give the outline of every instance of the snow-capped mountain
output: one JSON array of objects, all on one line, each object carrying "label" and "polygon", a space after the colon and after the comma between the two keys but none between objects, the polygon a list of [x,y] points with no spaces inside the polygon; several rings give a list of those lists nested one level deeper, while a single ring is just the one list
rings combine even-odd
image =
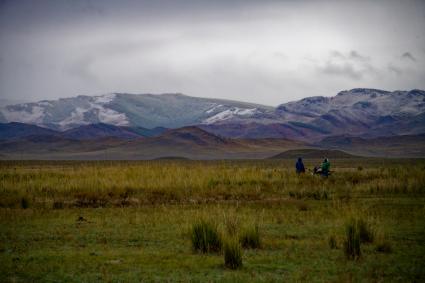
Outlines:
[{"label": "snow-capped mountain", "polygon": [[326,136],[339,135],[345,135],[369,137],[400,135],[413,135],[425,133],[425,91],[419,90],[389,92],[375,89],[354,89],[347,91],[343,91],[332,97],[325,97],[321,96],[309,97],[300,100],[279,105],[273,113],[257,113],[244,117],[231,118],[224,120],[216,119],[213,124],[201,125],[202,128],[218,135],[235,138],[278,138],[282,137],[308,141],[317,141]]},{"label": "snow-capped mountain", "polygon": [[335,134],[367,135],[372,136],[406,134],[416,134],[425,132],[425,125],[419,125],[425,116],[425,91],[419,90],[389,92],[375,89],[359,89],[339,92],[335,97],[311,97],[303,99],[299,101],[283,104],[277,107],[276,112],[285,122],[296,121]]},{"label": "snow-capped mountain", "polygon": [[277,138],[281,137],[305,140],[318,139],[332,135],[377,136],[416,134],[425,133],[425,91],[419,90],[389,92],[375,89],[353,89],[348,91],[343,91],[332,97],[315,96],[280,105],[276,108],[257,104],[234,101],[193,97],[177,94],[163,94],[159,95],[145,94],[130,94],[116,93],[97,96],[84,96],[48,101],[11,105],[0,108],[0,122],[18,122],[38,125],[49,129],[65,130],[85,125],[101,123],[118,126],[152,128],[158,127],[171,128],[198,125],[203,129],[222,136],[242,138]]},{"label": "snow-capped mountain", "polygon": [[129,124],[126,114],[115,110],[108,106],[116,99],[116,94],[107,94],[100,96],[78,96],[74,98],[69,98],[50,101],[43,101],[32,103],[27,103],[7,106],[2,108],[0,114],[0,119],[9,122],[18,122],[43,126],[48,128],[64,130],[84,125],[96,123],[101,123],[110,124],[118,126],[125,126]]},{"label": "snow-capped mountain", "polygon": [[242,119],[264,113],[273,113],[274,108],[266,106],[249,103],[225,100],[192,97],[179,94],[163,94],[159,95],[145,94],[138,95],[132,94],[115,93],[97,96],[80,96],[50,101],[44,101],[6,106],[0,109],[0,122],[18,122],[32,124],[54,129],[65,130],[79,126],[98,123],[111,124],[117,126],[124,126],[152,128],[156,127],[175,128],[198,124],[206,124],[235,119]]}]

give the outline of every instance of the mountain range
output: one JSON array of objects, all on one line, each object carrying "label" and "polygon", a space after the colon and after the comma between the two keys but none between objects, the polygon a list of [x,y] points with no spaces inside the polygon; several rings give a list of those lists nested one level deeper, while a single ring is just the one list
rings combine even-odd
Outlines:
[{"label": "mountain range", "polygon": [[200,159],[231,158],[262,158],[276,155],[286,150],[304,148],[339,149],[353,154],[369,156],[386,156],[389,152],[395,157],[425,157],[425,91],[419,90],[389,92],[375,89],[353,89],[348,91],[343,91],[332,97],[315,96],[283,104],[274,107],[237,101],[191,97],[180,94],[130,94],[116,93],[97,96],[85,96],[4,106],[0,108],[0,153],[3,158],[17,158],[20,154],[23,158],[82,159],[145,159],[169,157],[180,157]]},{"label": "mountain range", "polygon": [[342,91],[333,97],[315,96],[279,105],[275,107],[243,102],[185,96],[181,94],[163,94],[159,95],[114,93],[97,96],[85,96],[4,106],[0,110],[0,123],[17,122],[37,125],[46,128],[63,131],[81,126],[100,123],[133,128],[175,128],[197,125],[205,130],[221,136],[236,138],[286,138],[309,141],[322,139],[322,137],[348,134],[354,136],[371,137],[420,134],[425,132],[425,91],[417,90],[392,92],[374,89],[354,89],[347,91]]}]

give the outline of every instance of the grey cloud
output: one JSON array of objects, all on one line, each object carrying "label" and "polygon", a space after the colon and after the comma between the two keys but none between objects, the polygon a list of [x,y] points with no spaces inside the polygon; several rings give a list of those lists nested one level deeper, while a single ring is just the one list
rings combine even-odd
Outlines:
[{"label": "grey cloud", "polygon": [[390,72],[391,73],[395,74],[395,75],[399,76],[403,74],[403,70],[400,68],[392,64],[389,64],[388,69]]},{"label": "grey cloud", "polygon": [[332,59],[346,59],[346,58],[341,52],[334,50],[330,52],[329,57]]},{"label": "grey cloud", "polygon": [[95,61],[95,57],[91,55],[85,55],[81,57],[72,62],[64,71],[72,76],[76,77],[86,82],[98,82],[98,78],[95,73],[91,70],[91,67],[94,61]]},{"label": "grey cloud", "polygon": [[347,53],[343,53],[339,51],[334,50],[330,52],[329,57],[331,59],[341,59],[345,60],[362,61],[370,61],[370,57],[364,56],[360,54],[357,51],[353,50]]},{"label": "grey cloud", "polygon": [[417,60],[410,52],[406,52],[402,54],[401,57],[402,59],[407,60],[414,62],[418,61]]},{"label": "grey cloud", "polygon": [[324,66],[320,68],[319,67],[320,72],[331,75],[345,76],[356,80],[360,79],[363,75],[361,71],[355,70],[354,66],[352,64],[346,63],[342,64],[338,64],[338,65],[331,62],[329,62]]},{"label": "grey cloud", "polygon": [[354,50],[346,53],[334,50],[330,52],[328,58],[322,63],[316,66],[317,71],[324,74],[329,75],[335,75],[349,78],[355,80],[359,80],[366,76],[376,73],[376,68],[369,62],[371,61],[370,57],[362,55],[358,52]]},{"label": "grey cloud", "polygon": [[398,1],[390,0],[377,4],[374,0],[350,1],[321,0],[315,1],[247,0],[52,0],[0,0],[0,98],[28,98],[32,100],[72,96],[79,92],[88,94],[115,91],[144,93],[179,92],[197,96],[210,96],[272,104],[276,104],[314,94],[331,95],[342,89],[367,85],[385,89],[424,88],[425,38],[423,34],[425,2],[421,0]]},{"label": "grey cloud", "polygon": [[364,56],[358,53],[357,51],[353,50],[349,53],[349,58],[355,60],[362,61],[367,62],[365,61],[370,61],[370,57]]}]

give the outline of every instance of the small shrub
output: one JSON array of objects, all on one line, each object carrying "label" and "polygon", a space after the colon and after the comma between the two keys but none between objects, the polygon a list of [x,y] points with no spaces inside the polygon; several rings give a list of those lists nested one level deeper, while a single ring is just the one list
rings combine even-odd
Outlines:
[{"label": "small shrub", "polygon": [[222,242],[219,232],[218,234],[217,226],[204,220],[201,220],[193,224],[191,234],[192,245],[194,250],[199,251],[203,253],[216,252],[220,251],[222,246]]},{"label": "small shrub", "polygon": [[357,169],[358,171],[362,171],[363,169],[363,167],[362,166],[358,166]]},{"label": "small shrub", "polygon": [[241,267],[242,265],[242,249],[240,243],[235,238],[231,238],[226,241],[224,245],[224,258],[225,266],[228,268],[233,269],[237,269]]},{"label": "small shrub", "polygon": [[338,248],[337,244],[337,240],[335,235],[331,235],[328,240],[329,247],[332,249],[336,249]]},{"label": "small shrub", "polygon": [[22,197],[21,200],[20,204],[22,209],[27,209],[29,206],[29,201],[26,197]]},{"label": "small shrub", "polygon": [[261,244],[259,230],[258,225],[254,225],[256,226],[246,228],[241,234],[239,238],[239,240],[243,248],[254,248],[252,249],[260,248]]},{"label": "small shrub", "polygon": [[360,244],[361,244],[360,237],[358,222],[356,219],[351,219],[346,225],[346,237],[344,243],[344,252],[348,259],[356,259],[360,257],[361,253]]}]

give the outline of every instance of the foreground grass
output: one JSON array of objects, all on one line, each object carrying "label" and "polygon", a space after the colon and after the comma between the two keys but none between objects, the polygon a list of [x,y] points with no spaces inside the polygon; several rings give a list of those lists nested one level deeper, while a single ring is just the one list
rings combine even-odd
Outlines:
[{"label": "foreground grass", "polygon": [[[334,162],[335,174],[328,179],[307,175],[298,178],[292,171],[292,162],[279,161],[231,162],[200,162],[164,161],[125,163],[121,162],[84,163],[62,162],[57,163],[13,162],[1,163],[0,180],[0,282],[53,282],[88,282],[191,281],[341,281],[424,281],[425,243],[425,163],[420,161],[406,161],[361,160],[347,162],[342,160]],[[243,250],[243,267],[236,270],[225,269],[222,253],[201,254],[193,251],[191,243],[191,227],[200,218],[214,220],[221,232],[227,233],[231,230],[243,230],[246,223],[256,223],[261,235],[261,248]],[[364,219],[391,245],[391,253],[377,252],[378,242],[363,244],[361,256],[358,260],[347,260],[343,250],[346,221],[353,217]],[[329,239],[332,235],[336,241],[336,249],[329,248]],[[23,197],[28,203],[22,208]],[[409,170],[405,164],[413,164]]]}]

